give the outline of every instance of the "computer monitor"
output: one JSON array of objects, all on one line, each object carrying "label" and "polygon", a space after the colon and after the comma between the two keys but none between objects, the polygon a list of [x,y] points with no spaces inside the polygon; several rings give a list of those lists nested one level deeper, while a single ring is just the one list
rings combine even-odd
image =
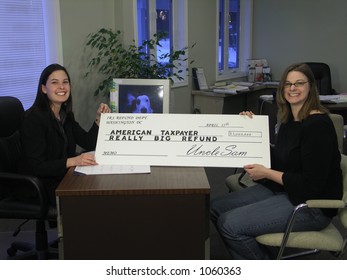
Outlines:
[{"label": "computer monitor", "polygon": [[114,78],[113,81],[117,91],[118,88],[118,113],[169,113],[170,83],[170,79],[128,79]]}]

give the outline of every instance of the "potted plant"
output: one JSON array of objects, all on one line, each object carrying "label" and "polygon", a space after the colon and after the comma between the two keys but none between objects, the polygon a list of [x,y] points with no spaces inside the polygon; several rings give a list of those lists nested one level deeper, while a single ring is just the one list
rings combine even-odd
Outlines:
[{"label": "potted plant", "polygon": [[169,79],[174,83],[173,76],[179,80],[183,80],[184,71],[188,71],[186,52],[188,47],[178,50],[172,50],[168,53],[162,53],[157,61],[154,52],[157,46],[161,47],[160,42],[167,35],[163,33],[154,34],[152,39],[143,41],[139,46],[135,46],[135,42],[127,47],[121,42],[121,31],[114,31],[103,28],[94,33],[90,33],[87,38],[86,44],[86,48],[92,52],[90,60],[88,64],[88,70],[85,75],[86,77],[95,70],[106,77],[95,90],[94,95],[101,93],[107,94],[112,86],[112,78],[137,78],[160,79]]}]

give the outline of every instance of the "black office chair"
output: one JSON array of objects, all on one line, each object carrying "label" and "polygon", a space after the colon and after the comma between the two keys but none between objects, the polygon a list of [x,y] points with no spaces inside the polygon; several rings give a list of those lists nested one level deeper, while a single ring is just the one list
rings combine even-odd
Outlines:
[{"label": "black office chair", "polygon": [[305,62],[311,69],[313,73],[317,83],[318,90],[321,96],[322,95],[329,95],[336,94],[335,90],[333,88],[332,90],[331,74],[329,65],[319,62]]},{"label": "black office chair", "polygon": [[[36,224],[35,243],[33,244],[22,242],[14,242],[7,251],[10,257],[16,259],[29,258],[46,259],[50,257],[46,226],[46,221],[56,221],[57,215],[56,207],[49,206],[47,196],[43,186],[40,181],[35,177],[18,173],[21,156],[21,145],[19,129],[24,116],[24,110],[22,104],[17,98],[8,96],[1,96],[0,99],[0,196],[0,219],[15,219],[27,221],[32,220],[36,220]],[[19,233],[21,225],[15,231],[14,236]],[[18,250],[24,253],[16,255]],[[29,192],[32,196],[26,196]]]}]

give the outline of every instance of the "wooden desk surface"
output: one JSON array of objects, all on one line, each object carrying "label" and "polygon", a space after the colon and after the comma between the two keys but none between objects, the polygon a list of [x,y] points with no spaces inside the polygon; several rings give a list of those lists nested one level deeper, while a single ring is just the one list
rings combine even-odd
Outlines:
[{"label": "wooden desk surface", "polygon": [[165,194],[210,194],[210,186],[204,168],[200,167],[163,167],[152,166],[150,174],[138,174],[104,175],[78,175],[74,174],[74,168],[70,168],[68,172],[56,190],[56,196],[77,196],[100,195],[142,195]]}]

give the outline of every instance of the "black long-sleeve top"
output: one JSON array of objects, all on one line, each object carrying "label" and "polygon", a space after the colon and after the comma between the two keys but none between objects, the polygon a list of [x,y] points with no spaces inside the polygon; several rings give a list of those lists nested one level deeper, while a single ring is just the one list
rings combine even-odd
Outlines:
[{"label": "black long-sleeve top", "polygon": [[[284,172],[282,179],[284,186],[273,183],[265,184],[275,191],[286,191],[292,203],[295,205],[302,203],[309,199],[342,199],[342,174],[340,166],[341,156],[338,147],[336,132],[330,117],[326,114],[312,114],[301,122],[290,121],[280,126],[275,147],[272,156],[272,169]],[[324,209],[323,211],[330,216],[334,215],[337,211]]]},{"label": "black long-sleeve top", "polygon": [[67,158],[72,157],[76,155],[76,145],[78,145],[86,150],[95,150],[98,132],[98,126],[94,123],[88,132],[83,129],[75,120],[73,115],[65,121],[61,122],[54,118],[50,112],[33,108],[27,111],[21,129],[21,137],[23,152],[23,159],[26,172],[36,176],[48,183],[49,181],[58,182],[63,178],[67,170],[66,166]]}]

